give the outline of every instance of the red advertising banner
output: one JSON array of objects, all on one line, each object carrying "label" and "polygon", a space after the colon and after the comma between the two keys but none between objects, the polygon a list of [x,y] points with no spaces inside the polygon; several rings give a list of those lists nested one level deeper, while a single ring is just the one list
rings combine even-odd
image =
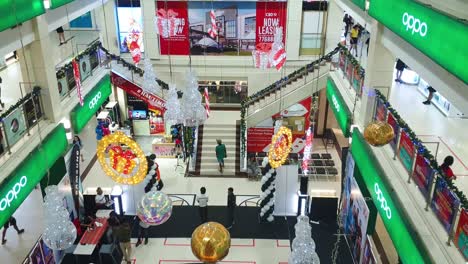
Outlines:
[{"label": "red advertising banner", "polygon": [[186,1],[157,1],[157,9],[156,11],[157,21],[163,18],[170,33],[167,37],[161,31],[159,35],[160,43],[160,53],[163,55],[171,54],[172,55],[190,55],[189,33],[188,6]]},{"label": "red advertising banner", "polygon": [[276,28],[283,27],[283,45],[286,37],[287,7],[287,2],[256,2],[256,45],[262,43],[274,43],[274,35]]},{"label": "red advertising banner", "polygon": [[266,152],[266,148],[268,147],[271,142],[274,131],[274,127],[261,128],[257,128],[253,127],[255,128],[248,128],[247,133],[248,142],[247,143],[247,152]]},{"label": "red advertising banner", "polygon": [[412,171],[412,167],[415,154],[414,152],[415,148],[413,143],[408,133],[402,130],[400,140],[399,151],[398,156],[403,164],[406,170],[411,173]]},{"label": "red advertising banner", "polygon": [[387,118],[387,108],[384,103],[382,99],[377,98],[376,101],[376,109],[375,116],[374,118],[378,121],[380,121],[385,122],[385,121]]},{"label": "red advertising banner", "polygon": [[165,107],[166,101],[158,96],[146,92],[140,87],[115,72],[111,71],[111,83],[119,88],[120,88],[127,92],[127,93],[140,99],[147,103],[150,110],[155,110],[159,111],[163,115],[165,111]]},{"label": "red advertising banner", "polygon": [[465,258],[465,260],[468,260],[468,212],[466,209],[462,209],[459,220],[455,235],[454,240],[455,245],[463,255]]},{"label": "red advertising banner", "polygon": [[434,175],[434,171],[431,167],[427,159],[425,158],[420,154],[418,154],[416,158],[415,168],[414,169],[413,174],[413,178],[416,183],[421,191],[425,196],[428,194],[430,186],[431,183]]},{"label": "red advertising banner", "polygon": [[393,139],[390,143],[395,152],[398,144],[399,131],[399,127],[397,122],[393,115],[394,114],[388,113],[387,118],[387,123],[393,128],[394,134],[395,135]]},{"label": "red advertising banner", "polygon": [[453,191],[448,188],[447,182],[440,177],[437,178],[432,201],[431,202],[431,207],[447,232],[450,232],[451,227],[457,210],[460,203],[459,199]]},{"label": "red advertising banner", "polygon": [[74,77],[76,85],[77,93],[79,100],[81,106],[83,106],[83,98],[81,88],[80,74],[79,65],[76,61],[77,60],[73,60],[72,63]]}]

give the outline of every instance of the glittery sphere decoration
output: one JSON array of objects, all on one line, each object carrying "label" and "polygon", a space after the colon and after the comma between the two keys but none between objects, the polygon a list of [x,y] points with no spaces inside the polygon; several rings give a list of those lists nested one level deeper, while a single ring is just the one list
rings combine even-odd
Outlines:
[{"label": "glittery sphere decoration", "polygon": [[167,221],[171,217],[172,211],[172,201],[169,196],[162,192],[157,191],[154,187],[150,192],[146,193],[142,198],[137,208],[137,214],[140,219],[144,222],[148,224],[153,226],[160,225]]},{"label": "glittery sphere decoration", "polygon": [[377,147],[382,146],[387,144],[395,137],[393,129],[389,124],[385,122],[378,121],[376,122],[372,122],[365,128],[364,132],[364,136],[365,140],[371,145]]},{"label": "glittery sphere decoration", "polygon": [[214,222],[207,222],[197,227],[192,234],[191,243],[191,248],[194,255],[201,261],[207,263],[214,263],[221,260],[226,257],[229,252],[229,249],[231,245],[231,239],[229,231],[222,225],[218,223]]}]

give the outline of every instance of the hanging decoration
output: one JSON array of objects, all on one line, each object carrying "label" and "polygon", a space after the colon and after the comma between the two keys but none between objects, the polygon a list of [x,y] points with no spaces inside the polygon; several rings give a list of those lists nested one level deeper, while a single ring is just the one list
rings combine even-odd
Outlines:
[{"label": "hanging decoration", "polygon": [[82,107],[84,103],[83,101],[83,97],[81,89],[81,85],[80,74],[79,65],[76,59],[73,59],[72,62],[73,72],[76,85],[77,94],[79,99],[80,104]]},{"label": "hanging decoration", "polygon": [[215,39],[218,35],[218,28],[216,22],[216,15],[214,10],[212,9],[210,12],[211,28],[207,30],[211,38]]},{"label": "hanging decoration", "polygon": [[262,193],[260,196],[261,201],[260,204],[261,209],[260,216],[261,220],[271,222],[274,220],[273,214],[274,208],[274,201],[276,170],[268,163],[268,159],[269,158],[265,157],[262,163],[263,171],[262,169],[261,188]]},{"label": "hanging decoration", "polygon": [[179,124],[184,122],[184,116],[182,112],[180,103],[178,98],[177,91],[175,85],[171,84],[169,87],[169,89],[166,104],[166,110],[164,114],[164,118],[165,122],[171,125],[174,125]]},{"label": "hanging decoration", "polygon": [[210,116],[210,109],[209,94],[207,86],[206,88],[205,86],[204,90],[205,106],[207,118]]},{"label": "hanging decoration", "polygon": [[269,58],[269,54],[271,50],[271,43],[261,43],[257,44],[255,49],[252,53],[254,63],[254,67],[257,68],[264,70],[271,67],[270,61]]},{"label": "hanging decoration", "polygon": [[198,126],[203,124],[206,120],[206,116],[205,109],[202,104],[202,98],[201,94],[198,89],[198,80],[196,75],[194,71],[190,70],[186,73],[187,79],[187,85],[186,90],[183,97],[182,111],[184,118],[184,126]]},{"label": "hanging decoration", "polygon": [[[105,173],[118,183],[125,184],[137,184],[141,182],[147,174],[147,166],[148,166],[146,158],[143,152],[137,143],[123,133],[121,132],[116,132],[102,138],[98,143],[97,150],[97,154],[98,160]],[[120,146],[124,144],[124,148]]]},{"label": "hanging decoration", "polygon": [[274,39],[274,43],[260,43],[256,45],[256,49],[252,53],[254,63],[254,67],[259,68],[263,70],[268,68],[275,67],[279,72],[284,65],[286,61],[286,51],[284,47],[283,40],[283,27],[279,27],[275,29]]},{"label": "hanging decoration", "polygon": [[315,242],[312,238],[311,227],[309,223],[309,217],[301,214],[298,218],[295,228],[295,237],[293,241],[291,246],[292,250],[287,264],[319,264],[320,262],[319,257],[315,251],[316,246]]},{"label": "hanging decoration", "polygon": [[178,13],[171,9],[167,10],[162,9],[162,8],[157,11],[156,22],[157,33],[163,38],[167,38],[171,37],[176,36],[177,32],[177,29],[180,23],[180,19],[176,18],[178,14]]},{"label": "hanging decoration", "polygon": [[198,259],[204,263],[215,263],[222,260],[228,255],[231,244],[231,237],[229,232],[223,225],[216,222],[207,222],[197,227],[192,234],[191,241],[191,246],[192,252]]},{"label": "hanging decoration", "polygon": [[307,130],[306,135],[306,140],[301,167],[304,175],[308,174],[308,164],[312,153],[313,141],[313,136],[314,126],[312,123],[312,126]]},{"label": "hanging decoration", "polygon": [[157,95],[161,94],[162,92],[161,88],[157,82],[157,77],[152,64],[151,59],[147,57],[144,61],[144,67],[143,82],[142,89],[147,92],[150,93]]},{"label": "hanging decoration", "polygon": [[140,61],[142,52],[141,51],[139,43],[138,45],[138,35],[136,34],[133,35],[137,35],[137,37],[132,36],[132,40],[129,46],[129,50],[131,54],[133,62],[134,62],[136,66]]},{"label": "hanging decoration", "polygon": [[46,195],[44,199],[44,215],[47,216],[45,220],[46,225],[42,237],[45,244],[50,248],[54,250],[63,250],[72,246],[77,236],[77,229],[69,219],[69,214],[63,203],[64,196],[59,191],[57,185],[50,185],[45,188]]},{"label": "hanging decoration", "polygon": [[281,126],[278,131],[273,137],[270,150],[269,149],[268,156],[269,164],[275,169],[281,166],[286,160],[291,150],[292,138],[292,133],[290,129],[286,127]]},{"label": "hanging decoration", "polygon": [[150,192],[146,193],[142,198],[137,207],[137,214],[141,221],[149,225],[154,226],[160,225],[164,223],[171,217],[172,213],[172,201],[169,196],[162,192],[158,191],[153,187]]},{"label": "hanging decoration", "polygon": [[376,122],[372,122],[368,124],[364,131],[364,137],[365,139],[370,145],[378,147],[383,146],[389,143],[394,137],[394,131],[391,125],[385,122],[378,121]]}]

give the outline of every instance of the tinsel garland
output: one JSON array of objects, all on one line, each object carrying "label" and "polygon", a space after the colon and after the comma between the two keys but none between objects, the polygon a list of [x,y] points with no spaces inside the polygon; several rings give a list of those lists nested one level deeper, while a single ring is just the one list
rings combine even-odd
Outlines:
[{"label": "tinsel garland", "polygon": [[260,219],[263,221],[273,222],[274,218],[273,216],[274,206],[275,186],[276,170],[272,168],[268,161],[268,157],[263,160],[262,178],[261,181],[262,184],[261,189],[262,193],[260,196],[261,201],[260,204],[261,211],[260,212]]},{"label": "tinsel garland", "polygon": [[42,89],[38,86],[34,86],[33,89],[33,91],[27,94],[16,103],[8,108],[7,110],[3,111],[2,112],[0,115],[0,122],[5,118],[11,113],[23,105],[23,104],[34,96],[40,95],[40,90]]},{"label": "tinsel garland", "polygon": [[68,70],[72,69],[72,61],[75,60],[79,61],[81,58],[87,55],[90,55],[96,52],[101,45],[101,43],[100,42],[96,42],[94,43],[76,56],[72,59],[71,58],[70,62],[61,67],[56,71],[56,75],[57,79],[59,79],[63,78]]},{"label": "tinsel garland", "polygon": [[450,190],[451,190],[457,195],[460,200],[462,207],[468,209],[468,201],[466,197],[462,191],[457,188],[454,183],[452,179],[448,179],[445,174],[440,167],[436,159],[417,136],[414,132],[391,105],[386,98],[379,90],[375,90],[376,96],[383,101],[389,112],[394,116],[398,126],[402,128],[409,136],[411,140],[415,146],[419,154],[420,154],[429,161],[430,166],[437,171],[439,175],[442,175],[448,186]]},{"label": "tinsel garland", "polygon": [[345,45],[344,45],[340,43],[338,45],[340,48],[340,53],[344,54],[346,56],[347,60],[351,62],[351,63],[355,68],[355,72],[356,70],[361,78],[362,80],[365,76],[365,72],[364,68],[360,65],[358,60],[352,55]]}]

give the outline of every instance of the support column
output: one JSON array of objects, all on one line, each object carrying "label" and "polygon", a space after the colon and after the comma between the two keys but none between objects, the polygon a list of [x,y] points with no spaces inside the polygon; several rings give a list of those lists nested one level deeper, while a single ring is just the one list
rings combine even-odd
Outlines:
[{"label": "support column", "polygon": [[328,1],[328,14],[324,32],[326,32],[325,49],[325,54],[326,54],[336,48],[337,44],[340,42],[343,26],[342,17],[343,19],[344,14],[343,10],[337,5],[335,1]]},{"label": "support column", "polygon": [[372,89],[376,89],[378,90],[388,97],[391,91],[393,80],[393,75],[395,59],[392,53],[383,45],[381,40],[383,32],[383,26],[374,19],[370,25],[371,29],[371,34],[369,44],[369,52],[368,56],[365,76],[364,89],[362,98],[360,118],[357,121],[361,127],[365,127],[370,121],[371,123],[374,110],[375,98],[375,93]]},{"label": "support column", "polygon": [[[156,1],[141,1],[142,8],[143,24],[143,33],[145,49],[144,50],[145,55],[152,59],[159,59],[160,57],[159,38],[159,34],[158,36],[155,24],[156,12]],[[188,21],[185,22],[188,23]]]},{"label": "support column", "polygon": [[302,1],[287,1],[287,9],[286,38],[286,44],[287,60],[299,60],[299,55],[301,41],[302,27]]},{"label": "support column", "polygon": [[119,43],[117,33],[117,25],[116,8],[115,1],[108,1],[102,5],[102,1],[100,0],[101,5],[94,10],[95,14],[97,27],[100,31],[102,45],[112,53],[117,55],[121,54],[120,53]]}]

